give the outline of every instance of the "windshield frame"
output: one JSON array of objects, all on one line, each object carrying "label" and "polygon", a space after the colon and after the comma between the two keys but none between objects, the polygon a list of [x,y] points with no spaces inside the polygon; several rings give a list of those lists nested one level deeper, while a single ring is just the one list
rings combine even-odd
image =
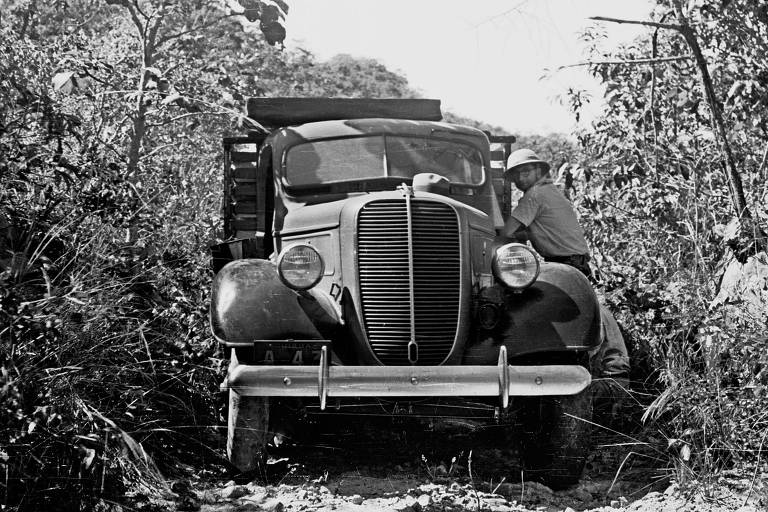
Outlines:
[{"label": "windshield frame", "polygon": [[[384,190],[403,183],[411,185],[413,178],[400,176],[385,176],[361,178],[352,178],[342,181],[297,185],[289,183],[287,165],[288,153],[297,146],[319,142],[349,139],[383,137],[386,150],[386,137],[392,137],[442,141],[469,147],[476,151],[480,159],[481,180],[477,183],[450,182],[450,186],[464,190],[475,189],[480,189],[485,185],[488,178],[488,170],[482,149],[465,138],[438,136],[429,136],[421,134],[395,133],[387,131],[380,132],[369,132],[365,134],[322,137],[302,140],[284,147],[280,159],[280,181],[283,188],[289,193],[298,195],[324,193],[348,193]],[[432,133],[442,133],[437,130]]]}]

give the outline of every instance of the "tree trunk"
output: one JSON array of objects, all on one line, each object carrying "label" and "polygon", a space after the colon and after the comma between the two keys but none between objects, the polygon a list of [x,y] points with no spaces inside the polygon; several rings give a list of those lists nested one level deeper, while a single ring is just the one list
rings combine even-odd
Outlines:
[{"label": "tree trunk", "polygon": [[145,104],[144,88],[147,72],[143,72],[137,96],[136,107],[133,118],[132,129],[129,142],[128,153],[128,177],[133,182],[137,181],[137,176],[142,144],[146,133],[146,114],[147,108]]},{"label": "tree trunk", "polygon": [[765,235],[754,220],[747,204],[742,183],[728,139],[722,112],[718,103],[707,62],[703,55],[696,33],[689,23],[683,11],[680,0],[672,0],[678,22],[678,29],[693,53],[701,78],[701,85],[711,112],[712,123],[725,164],[725,173],[733,205],[741,227],[741,233],[740,240],[732,247],[738,259],[744,258],[763,249],[765,242]]},{"label": "tree trunk", "polygon": [[[130,4],[124,4],[129,10],[139,35],[142,46],[142,68],[136,96],[136,103],[128,147],[127,162],[128,180],[133,185],[134,193],[138,194],[135,185],[139,180],[139,163],[141,155],[141,151],[147,129],[146,122],[147,107],[146,100],[146,85],[152,75],[148,69],[153,66],[158,32],[162,23],[164,15],[162,11],[154,14],[151,18],[152,24],[145,28],[145,24],[141,22],[138,11]],[[137,229],[132,221],[126,234],[126,242],[130,244],[134,243],[138,237]]]}]

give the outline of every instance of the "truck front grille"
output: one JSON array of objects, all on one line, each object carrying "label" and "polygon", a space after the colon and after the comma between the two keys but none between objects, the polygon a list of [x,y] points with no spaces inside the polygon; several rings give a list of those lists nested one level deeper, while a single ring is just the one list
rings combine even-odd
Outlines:
[{"label": "truck front grille", "polygon": [[405,199],[373,201],[365,205],[360,212],[358,219],[358,268],[364,326],[372,349],[382,363],[388,365],[409,365],[408,346],[411,339],[411,319],[409,266],[413,266],[413,280],[415,340],[418,346],[418,365],[437,365],[446,359],[454,343],[459,320],[461,266],[459,232],[457,215],[451,207],[439,202],[415,199],[411,201],[413,261],[409,261],[408,211]]}]

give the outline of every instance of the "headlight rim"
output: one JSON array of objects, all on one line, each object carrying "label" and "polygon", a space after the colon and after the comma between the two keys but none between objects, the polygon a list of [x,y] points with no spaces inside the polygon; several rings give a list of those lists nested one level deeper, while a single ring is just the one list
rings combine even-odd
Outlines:
[{"label": "headlight rim", "polygon": [[[511,242],[497,247],[494,251],[492,262],[492,270],[495,278],[508,288],[517,291],[521,291],[526,289],[533,285],[539,277],[541,269],[539,258],[536,252],[526,245],[518,242]],[[502,273],[498,266],[499,252],[507,249],[511,247],[520,248],[530,253],[536,265],[534,275],[528,283],[522,286],[515,286],[510,284],[502,278]]]},{"label": "headlight rim", "polygon": [[[325,273],[325,263],[323,258],[319,251],[313,245],[303,242],[299,242],[288,245],[281,250],[276,261],[277,273],[281,281],[288,287],[294,290],[301,291],[305,291],[310,289],[317,285],[322,279]],[[320,262],[320,270],[317,276],[312,283],[306,286],[298,286],[291,282],[285,277],[281,268],[284,259],[289,252],[300,247],[310,248],[317,256]]]}]

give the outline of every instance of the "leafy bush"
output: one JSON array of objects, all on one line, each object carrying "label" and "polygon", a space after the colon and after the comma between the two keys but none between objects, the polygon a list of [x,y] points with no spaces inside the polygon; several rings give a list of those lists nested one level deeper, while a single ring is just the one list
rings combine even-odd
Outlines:
[{"label": "leafy bush", "polygon": [[[750,244],[731,236],[734,213],[720,145],[713,133],[707,104],[701,93],[698,71],[693,61],[683,59],[645,66],[596,64],[590,69],[603,82],[608,109],[590,130],[579,134],[582,152],[573,169],[572,193],[591,241],[608,300],[641,348],[641,359],[657,395],[643,418],[669,440],[670,459],[679,479],[716,474],[724,468],[760,462],[766,424],[765,320],[749,314],[746,310],[716,301],[724,269],[734,257],[746,257],[740,248]],[[762,83],[741,87],[749,74],[759,75],[768,69],[768,61],[756,52],[765,45],[749,18],[755,14],[746,2],[731,2],[727,10],[714,9],[709,2],[697,2],[690,11],[706,53],[718,57],[713,69],[716,93],[722,99],[731,142],[744,184],[746,197],[759,226],[768,226],[768,213],[762,206],[768,190],[765,183],[765,91]],[[610,60],[628,61],[689,53],[684,39],[661,30],[622,48]],[[739,35],[755,44],[738,43],[728,32],[738,25],[746,28]],[[598,62],[606,59],[597,45],[592,52]],[[750,241],[766,246],[757,231]],[[666,13],[670,5],[660,2],[658,15]],[[593,30],[586,38],[599,41],[599,33]]]},{"label": "leafy bush", "polygon": [[[141,68],[124,28],[122,7],[98,6],[84,30],[61,33],[56,26],[67,27],[85,6],[75,2],[65,10],[25,3],[11,11],[8,26],[0,24],[0,94],[5,100],[0,107],[0,302],[0,467],[6,477],[2,503],[25,509],[81,510],[103,499],[121,501],[125,492],[161,492],[166,484],[160,475],[181,458],[205,462],[221,457],[208,449],[220,419],[215,401],[221,363],[208,330],[207,307],[211,276],[205,243],[215,238],[221,185],[215,137],[195,133],[195,126],[174,124],[182,106],[165,102],[158,92],[147,93],[160,112],[149,121],[157,136],[145,145],[135,168],[123,149],[133,142],[125,124],[137,112],[132,70]],[[191,107],[194,115],[213,115],[213,129],[227,127],[228,119],[217,121],[225,108],[209,113]],[[163,465],[157,468],[148,453],[163,453]],[[273,52],[254,35],[257,45]]]}]

